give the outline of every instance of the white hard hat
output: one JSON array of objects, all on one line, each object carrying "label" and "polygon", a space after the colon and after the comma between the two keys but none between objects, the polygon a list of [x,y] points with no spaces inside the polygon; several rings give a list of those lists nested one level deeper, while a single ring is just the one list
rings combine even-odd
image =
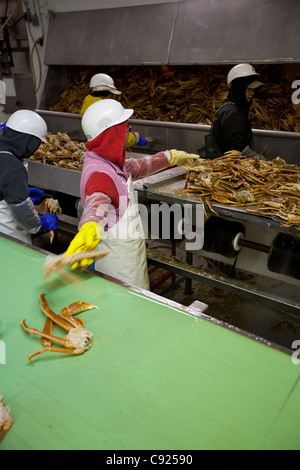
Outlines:
[{"label": "white hard hat", "polygon": [[[227,83],[229,88],[231,84],[234,79],[239,78],[254,76],[254,78],[258,78],[259,74],[257,73],[252,65],[244,63],[235,66],[230,70],[227,76]],[[263,83],[256,80],[252,82],[256,82],[254,87],[253,85],[252,88],[255,88],[263,85]]]},{"label": "white hard hat", "polygon": [[100,91],[107,90],[114,94],[119,95],[121,94],[121,91],[117,90],[114,84],[114,82],[112,78],[108,75],[103,73],[100,73],[93,76],[90,81],[90,87],[95,91]]},{"label": "white hard hat", "polygon": [[124,109],[122,105],[118,101],[111,99],[105,99],[94,103],[87,109],[82,118],[82,128],[87,140],[92,140],[107,129],[128,120],[132,115],[134,111],[133,109]]},{"label": "white hard hat", "polygon": [[7,127],[18,132],[19,132],[35,136],[41,140],[46,143],[47,128],[47,124],[41,116],[35,112],[30,110],[18,110],[12,114],[9,118],[7,122]]}]

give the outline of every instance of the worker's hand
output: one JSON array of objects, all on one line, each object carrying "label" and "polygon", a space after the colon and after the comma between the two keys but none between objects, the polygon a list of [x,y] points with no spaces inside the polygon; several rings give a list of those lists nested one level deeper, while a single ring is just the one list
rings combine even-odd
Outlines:
[{"label": "worker's hand", "polygon": [[43,196],[44,198],[44,191],[38,188],[30,187],[28,188],[29,192],[29,196],[32,201],[34,204],[40,201]]},{"label": "worker's hand", "polygon": [[170,166],[176,165],[183,168],[187,170],[191,169],[195,162],[199,157],[199,155],[195,154],[190,154],[184,151],[180,151],[174,149],[170,150],[171,156]]},{"label": "worker's hand", "polygon": [[[100,225],[95,222],[88,222],[83,225],[78,233],[74,238],[70,244],[66,252],[66,256],[70,256],[76,253],[87,251],[92,251],[96,249],[96,248],[103,238],[104,233],[103,229]],[[78,263],[72,265],[71,269],[74,269],[80,264],[81,267],[86,267],[92,264],[94,260],[86,258],[82,260]]]},{"label": "worker's hand", "polygon": [[0,124],[0,135],[4,133],[4,132],[7,128],[7,123],[5,122],[1,123]]},{"label": "worker's hand", "polygon": [[148,144],[148,140],[145,138],[146,137],[140,136],[138,141],[137,144],[140,147]]},{"label": "worker's hand", "polygon": [[39,230],[44,230],[48,231],[52,230],[56,231],[58,227],[58,219],[56,215],[54,214],[45,214],[47,215],[38,216],[40,217],[41,225],[41,229]]}]

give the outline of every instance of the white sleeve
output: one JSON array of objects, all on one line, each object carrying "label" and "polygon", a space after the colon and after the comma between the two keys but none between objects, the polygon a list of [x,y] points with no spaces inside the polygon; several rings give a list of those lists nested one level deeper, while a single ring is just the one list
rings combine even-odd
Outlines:
[{"label": "white sleeve", "polygon": [[8,206],[11,208],[14,217],[16,221],[23,229],[29,233],[34,234],[40,230],[41,226],[41,221],[39,216],[37,212],[34,207],[33,203],[29,197],[24,202],[17,204]]}]

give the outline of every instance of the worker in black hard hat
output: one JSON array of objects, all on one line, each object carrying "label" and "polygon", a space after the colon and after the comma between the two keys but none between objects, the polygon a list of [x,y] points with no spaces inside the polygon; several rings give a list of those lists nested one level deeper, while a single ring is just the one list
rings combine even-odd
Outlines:
[{"label": "worker in black hard hat", "polygon": [[1,127],[3,131],[0,136],[0,232],[27,243],[31,243],[31,234],[35,234],[41,230],[57,230],[57,216],[53,214],[39,216],[34,207],[30,192],[32,189],[32,197],[36,198],[38,188],[28,188],[28,176],[23,161],[35,152],[42,142],[46,142],[47,126],[43,118],[33,111],[27,110],[19,110],[12,114],[9,118],[5,126]]},{"label": "worker in black hard hat", "polygon": [[215,136],[216,142],[219,148],[219,155],[214,155],[217,157],[229,151],[235,150],[239,151],[246,156],[259,156],[253,148],[253,138],[251,124],[249,118],[249,113],[253,99],[259,91],[264,85],[260,76],[251,64],[238,64],[229,71],[227,78],[227,82],[229,89],[228,97],[217,111],[212,126],[212,135]]}]

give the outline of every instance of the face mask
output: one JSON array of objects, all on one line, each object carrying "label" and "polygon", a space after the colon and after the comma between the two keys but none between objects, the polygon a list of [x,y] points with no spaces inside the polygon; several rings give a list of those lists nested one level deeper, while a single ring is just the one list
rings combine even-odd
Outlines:
[{"label": "face mask", "polygon": [[30,138],[28,141],[26,149],[26,153],[28,154],[28,157],[32,155],[39,147],[41,142],[40,139],[34,136],[30,136]]}]

